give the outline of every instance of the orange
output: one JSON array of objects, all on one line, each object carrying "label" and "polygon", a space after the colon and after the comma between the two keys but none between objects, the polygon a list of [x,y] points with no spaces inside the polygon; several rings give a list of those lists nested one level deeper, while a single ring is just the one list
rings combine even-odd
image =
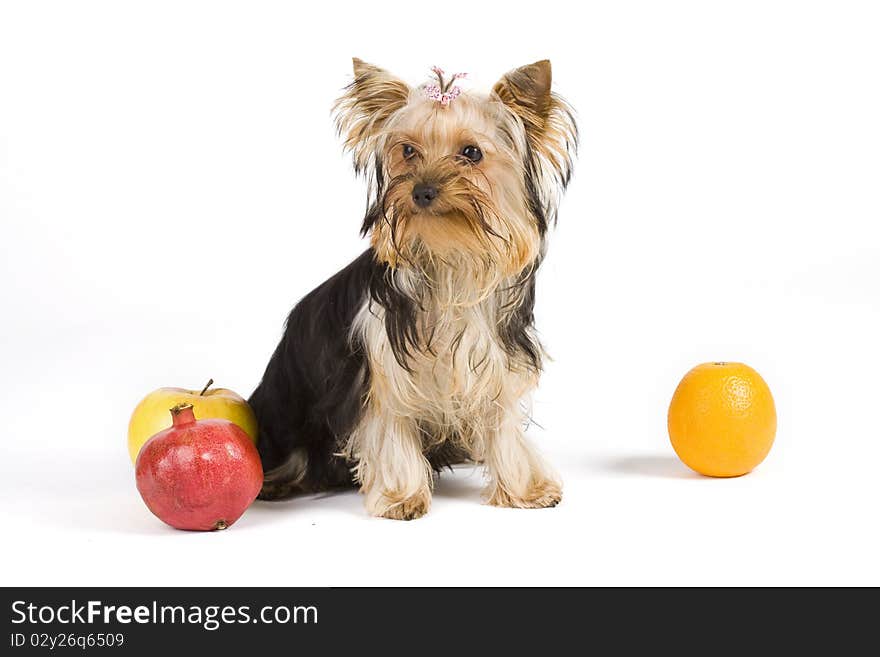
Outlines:
[{"label": "orange", "polygon": [[757,371],[742,363],[714,362],[697,365],[684,376],[674,393],[668,410],[668,431],[673,448],[681,460],[692,469],[701,474],[716,477],[736,477],[750,472],[763,461],[773,444],[777,426],[775,404],[769,388]]}]

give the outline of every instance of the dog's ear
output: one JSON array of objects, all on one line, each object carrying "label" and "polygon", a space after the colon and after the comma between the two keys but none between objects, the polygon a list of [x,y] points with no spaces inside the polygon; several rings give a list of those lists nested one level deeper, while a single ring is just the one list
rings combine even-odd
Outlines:
[{"label": "dog's ear", "polygon": [[354,79],[346,88],[343,95],[338,99],[334,107],[337,129],[344,141],[345,148],[352,152],[356,171],[360,172],[368,167],[376,137],[380,135],[390,117],[407,104],[411,91],[408,85],[381,68],[356,58],[352,58]]},{"label": "dog's ear", "polygon": [[507,73],[493,86],[493,93],[521,119],[528,134],[538,136],[543,132],[550,111],[552,74],[550,60],[543,60],[518,68]]},{"label": "dog's ear", "polygon": [[569,182],[578,141],[578,133],[573,113],[569,105],[560,97],[551,91],[552,74],[550,60],[543,60],[509,71],[493,86],[493,94],[502,103],[521,121],[526,133],[530,154],[527,160],[528,173],[539,190],[543,191],[546,198],[542,199],[547,220],[555,217],[555,202],[547,187],[552,186],[564,189]]}]

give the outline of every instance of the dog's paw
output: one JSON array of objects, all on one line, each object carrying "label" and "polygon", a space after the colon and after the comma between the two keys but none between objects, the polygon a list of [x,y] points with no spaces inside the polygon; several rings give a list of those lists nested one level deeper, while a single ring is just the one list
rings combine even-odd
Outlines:
[{"label": "dog's paw", "polygon": [[520,508],[544,508],[555,507],[562,500],[562,488],[558,482],[551,480],[544,480],[531,483],[525,493],[521,495],[512,494],[500,485],[495,485],[489,496],[488,504],[499,507]]},{"label": "dog's paw", "polygon": [[412,520],[424,516],[430,508],[431,496],[429,491],[421,491],[417,494],[406,497],[386,491],[376,496],[368,495],[366,500],[367,508],[372,516],[398,520]]},{"label": "dog's paw", "polygon": [[298,492],[302,492],[300,488],[295,484],[287,482],[277,483],[272,483],[264,482],[260,492],[257,498],[264,501],[270,501],[286,499],[294,495]]}]

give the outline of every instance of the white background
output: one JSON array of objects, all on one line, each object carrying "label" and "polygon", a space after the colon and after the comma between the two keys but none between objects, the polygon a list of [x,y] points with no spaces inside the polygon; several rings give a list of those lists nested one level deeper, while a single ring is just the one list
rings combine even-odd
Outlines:
[{"label": "white background", "polygon": [[[376,2],[369,3],[5,2],[0,6],[0,386],[0,582],[7,585],[680,584],[880,584],[878,521],[880,450],[880,188],[880,20],[873,2]],[[577,108],[583,140],[580,161],[539,279],[538,326],[552,357],[535,401],[533,437],[565,477],[565,500],[556,510],[520,511],[481,506],[479,471],[442,476],[430,515],[410,524],[368,518],[356,492],[253,506],[231,530],[210,535],[173,531],[151,515],[139,499],[125,445],[128,416],[141,396],[159,386],[200,387],[209,377],[247,396],[258,381],[292,303],[364,249],[358,230],[366,197],[333,132],[328,108],[349,78],[352,54],[387,67],[413,83],[423,82],[430,64],[472,72],[475,86],[488,87],[504,71],[548,56],[553,62],[555,87]],[[775,395],[780,423],[776,444],[764,464],[743,479],[713,480],[694,475],[677,460],[666,435],[666,407],[679,378],[697,362],[741,360],[761,371]]]}]

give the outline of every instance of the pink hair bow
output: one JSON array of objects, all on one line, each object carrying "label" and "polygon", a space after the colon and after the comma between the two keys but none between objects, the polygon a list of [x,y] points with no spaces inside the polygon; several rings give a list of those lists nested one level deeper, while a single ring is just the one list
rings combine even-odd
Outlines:
[{"label": "pink hair bow", "polygon": [[458,79],[466,77],[467,74],[463,72],[453,74],[448,81],[444,81],[444,70],[434,65],[431,69],[436,78],[436,83],[432,83],[425,86],[425,92],[428,99],[436,101],[440,103],[442,107],[447,107],[449,103],[460,95],[461,89],[457,85],[453,86],[453,83]]}]

